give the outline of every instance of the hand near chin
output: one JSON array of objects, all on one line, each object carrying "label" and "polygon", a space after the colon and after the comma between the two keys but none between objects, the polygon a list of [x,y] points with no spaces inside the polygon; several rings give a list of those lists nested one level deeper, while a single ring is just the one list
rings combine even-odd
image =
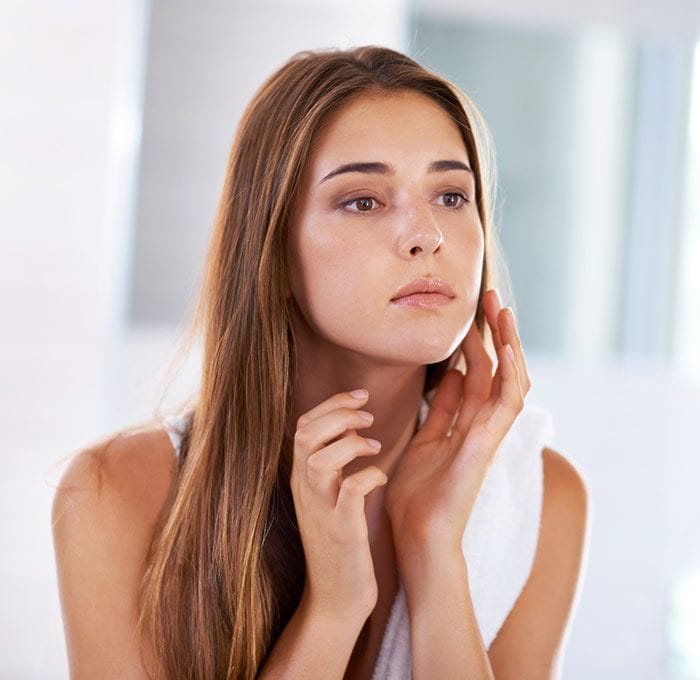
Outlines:
[{"label": "hand near chin", "polygon": [[[447,372],[437,388],[424,423],[403,452],[386,485],[385,504],[390,519],[398,559],[408,559],[428,554],[444,554],[445,550],[461,552],[462,537],[483,481],[500,448],[502,442],[524,405],[524,399],[530,388],[530,381],[515,322],[509,309],[501,307],[497,292],[493,289],[486,292],[483,301],[486,317],[491,329],[498,358],[498,366],[492,377],[493,362],[487,353],[477,326],[473,324],[461,344],[466,360],[465,375],[455,368]],[[514,358],[509,357],[505,344],[512,346]]]}]

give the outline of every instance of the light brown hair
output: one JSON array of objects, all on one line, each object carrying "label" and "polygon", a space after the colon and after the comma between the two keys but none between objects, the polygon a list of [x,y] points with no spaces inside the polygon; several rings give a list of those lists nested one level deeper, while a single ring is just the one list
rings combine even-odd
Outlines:
[{"label": "light brown hair", "polygon": [[[201,385],[183,437],[176,479],[151,546],[141,593],[139,631],[155,652],[155,678],[254,679],[299,603],[304,584],[305,564],[289,483],[294,433],[287,428],[295,366],[295,351],[285,290],[288,274],[287,240],[299,190],[315,137],[330,115],[359,95],[412,90],[434,99],[459,127],[475,177],[475,201],[484,231],[485,255],[479,300],[487,289],[502,284],[503,263],[494,234],[491,214],[495,189],[495,171],[490,134],[475,105],[463,90],[401,53],[378,45],[345,50],[304,51],[294,55],[263,83],[243,113],[229,156],[224,184],[207,250],[201,293],[191,322],[189,342],[198,334],[202,341]],[[446,360],[427,366],[425,395],[459,359],[456,352]],[[475,323],[485,337],[484,313],[479,303]]]}]

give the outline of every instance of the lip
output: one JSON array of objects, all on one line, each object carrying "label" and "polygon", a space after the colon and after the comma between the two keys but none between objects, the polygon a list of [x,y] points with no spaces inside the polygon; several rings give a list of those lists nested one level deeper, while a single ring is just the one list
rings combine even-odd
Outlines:
[{"label": "lip", "polygon": [[415,293],[407,296],[403,296],[392,301],[396,305],[412,307],[427,308],[439,307],[450,303],[453,298],[439,293]]},{"label": "lip", "polygon": [[455,294],[451,286],[441,279],[421,277],[414,280],[400,287],[393,296],[391,300],[396,301],[401,298],[421,293],[438,294],[450,298],[454,298]]}]

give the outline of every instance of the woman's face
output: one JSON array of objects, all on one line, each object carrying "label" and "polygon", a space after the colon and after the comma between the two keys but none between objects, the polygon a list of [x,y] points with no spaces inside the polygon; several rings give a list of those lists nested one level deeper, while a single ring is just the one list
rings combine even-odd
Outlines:
[{"label": "woman's face", "polygon": [[[291,292],[312,331],[330,344],[390,363],[432,363],[443,360],[455,350],[471,325],[477,308],[484,251],[482,227],[475,202],[475,181],[472,173],[458,167],[429,171],[436,161],[456,161],[470,168],[470,161],[458,127],[436,103],[415,91],[384,95],[364,95],[338,111],[317,138],[313,148],[290,233]],[[452,287],[455,297],[445,305],[431,308],[411,307],[391,302],[399,287],[419,277],[440,278]],[[325,178],[345,164],[372,163],[375,170],[341,172]]]}]

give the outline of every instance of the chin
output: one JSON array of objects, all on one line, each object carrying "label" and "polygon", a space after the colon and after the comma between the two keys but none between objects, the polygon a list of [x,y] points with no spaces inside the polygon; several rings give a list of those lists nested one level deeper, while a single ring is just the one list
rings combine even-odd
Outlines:
[{"label": "chin", "polygon": [[448,345],[439,349],[432,347],[426,347],[423,351],[418,351],[415,347],[409,352],[404,353],[401,357],[404,363],[422,365],[435,364],[450,358],[454,351]]}]

